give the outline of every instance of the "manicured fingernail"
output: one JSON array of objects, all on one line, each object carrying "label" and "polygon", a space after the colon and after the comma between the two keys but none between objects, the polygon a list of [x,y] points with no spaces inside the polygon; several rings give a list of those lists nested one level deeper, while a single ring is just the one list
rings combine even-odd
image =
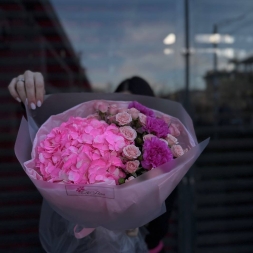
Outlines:
[{"label": "manicured fingernail", "polygon": [[18,97],[15,99],[19,102],[21,102],[21,99]]},{"label": "manicured fingernail", "polygon": [[31,103],[31,109],[35,110],[36,108],[35,104],[33,103]]},{"label": "manicured fingernail", "polygon": [[37,106],[40,107],[41,107],[41,101],[39,99],[37,102]]},{"label": "manicured fingernail", "polygon": [[28,101],[26,97],[25,103],[28,107]]}]

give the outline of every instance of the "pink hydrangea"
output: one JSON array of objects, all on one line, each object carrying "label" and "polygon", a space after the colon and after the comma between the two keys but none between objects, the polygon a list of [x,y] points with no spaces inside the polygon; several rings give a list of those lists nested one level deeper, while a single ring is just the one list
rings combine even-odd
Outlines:
[{"label": "pink hydrangea", "polygon": [[155,137],[145,141],[143,147],[143,159],[141,162],[143,168],[150,170],[150,169],[155,168],[159,166],[172,160],[173,156],[171,151],[164,141],[159,140],[157,137]]},{"label": "pink hydrangea", "polygon": [[55,128],[48,134],[46,139],[40,143],[37,150],[39,155],[36,160],[36,167],[39,168],[44,180],[52,182],[58,182],[62,181],[67,183],[80,184],[89,184],[99,182],[107,182],[111,184],[117,184],[119,178],[124,178],[125,174],[123,170],[125,166],[121,159],[123,149],[131,142],[123,137],[118,127],[114,124],[108,125],[106,122],[98,120],[93,117],[86,118],[72,117],[67,122],[62,123],[60,127]]}]

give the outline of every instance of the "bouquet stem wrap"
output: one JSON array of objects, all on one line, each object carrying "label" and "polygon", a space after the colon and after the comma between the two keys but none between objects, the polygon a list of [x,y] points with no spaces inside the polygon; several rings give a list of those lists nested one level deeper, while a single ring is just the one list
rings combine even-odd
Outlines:
[{"label": "bouquet stem wrap", "polygon": [[[42,107],[33,111],[27,110],[28,123],[23,117],[19,130],[15,146],[15,152],[18,159],[23,168],[43,197],[48,202],[52,209],[65,219],[73,223],[89,229],[88,233],[93,228],[102,227],[111,230],[125,230],[143,226],[158,216],[165,212],[164,201],[170,194],[191,167],[208,143],[208,139],[198,144],[191,119],[182,106],[178,103],[162,99],[136,95],[81,93],[75,94],[59,94],[47,96]],[[82,185],[69,185],[52,183],[36,179],[32,174],[34,164],[31,160],[32,145],[38,130],[49,118],[52,115],[58,114],[69,110],[65,117],[74,116],[85,117],[93,113],[88,101],[101,99],[113,101],[137,101],[148,107],[172,116],[178,118],[183,124],[189,133],[193,147],[184,155],[146,173],[133,180],[122,185],[108,185],[104,184]],[[60,114],[57,119],[60,123],[67,119]],[[87,101],[87,105],[81,108],[78,105]],[[75,236],[83,236],[79,234]]]}]

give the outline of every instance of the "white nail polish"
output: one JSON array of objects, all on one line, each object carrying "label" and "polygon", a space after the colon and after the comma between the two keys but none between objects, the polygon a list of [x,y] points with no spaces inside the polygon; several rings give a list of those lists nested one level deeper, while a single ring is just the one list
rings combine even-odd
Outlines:
[{"label": "white nail polish", "polygon": [[35,110],[36,108],[35,104],[33,103],[31,103],[31,109]]},{"label": "white nail polish", "polygon": [[15,99],[19,102],[21,102],[21,99],[18,97]]},{"label": "white nail polish", "polygon": [[37,102],[37,106],[40,107],[41,107],[41,101],[39,99]]}]

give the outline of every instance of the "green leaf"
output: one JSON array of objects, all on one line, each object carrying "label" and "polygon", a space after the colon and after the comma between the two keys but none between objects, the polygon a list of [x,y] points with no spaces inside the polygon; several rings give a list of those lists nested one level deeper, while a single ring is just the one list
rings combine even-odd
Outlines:
[{"label": "green leaf", "polygon": [[125,183],[125,179],[123,178],[119,178],[119,180],[118,181],[120,185]]}]

